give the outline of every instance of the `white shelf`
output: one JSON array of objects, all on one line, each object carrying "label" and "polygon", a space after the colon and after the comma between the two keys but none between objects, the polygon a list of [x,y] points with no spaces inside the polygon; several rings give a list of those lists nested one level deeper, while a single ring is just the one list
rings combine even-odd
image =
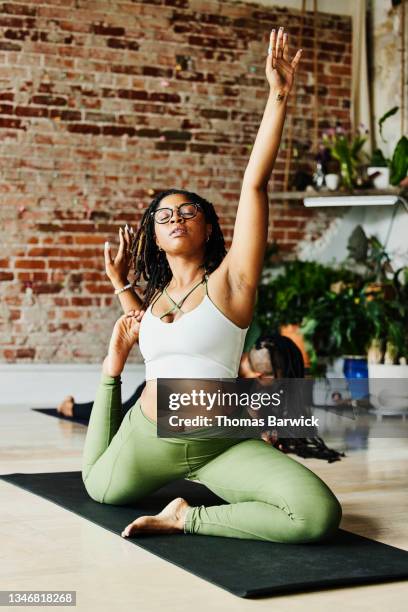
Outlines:
[{"label": "white shelf", "polygon": [[400,200],[400,196],[396,195],[391,195],[384,194],[380,195],[355,195],[333,196],[304,197],[304,203],[305,207],[323,207],[356,206],[391,206],[396,204]]}]

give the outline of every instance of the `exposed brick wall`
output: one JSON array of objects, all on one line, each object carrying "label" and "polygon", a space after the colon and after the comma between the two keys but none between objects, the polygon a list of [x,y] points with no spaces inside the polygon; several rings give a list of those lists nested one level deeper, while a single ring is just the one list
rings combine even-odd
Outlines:
[{"label": "exposed brick wall", "polygon": [[[266,48],[271,27],[285,25],[294,43],[300,24],[300,13],[244,3],[197,0],[106,1],[100,0],[34,0],[25,2],[2,2],[0,16],[0,210],[1,232],[0,275],[0,359],[9,361],[76,362],[100,361],[106,348],[110,331],[121,310],[104,275],[103,242],[108,239],[116,243],[118,227],[128,221],[135,225],[154,193],[173,186],[195,190],[215,203],[229,245],[243,172],[263,113],[268,87],[264,73]],[[347,124],[349,117],[351,48],[350,18],[318,14],[319,100],[319,132],[337,118]],[[270,185],[271,218],[270,239],[276,239],[288,253],[303,235],[305,222],[312,212],[304,209],[301,202],[274,201],[273,192],[283,190],[285,149],[284,141]],[[305,50],[298,77],[297,107],[290,112],[294,123],[294,144],[311,149],[313,123],[312,14],[306,14],[303,45]],[[310,150],[303,161],[314,159]]]}]

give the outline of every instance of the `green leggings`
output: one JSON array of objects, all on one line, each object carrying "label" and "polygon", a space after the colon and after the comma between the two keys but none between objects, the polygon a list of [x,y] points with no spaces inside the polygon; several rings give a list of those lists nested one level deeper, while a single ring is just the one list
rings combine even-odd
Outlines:
[{"label": "green leggings", "polygon": [[142,412],[139,399],[122,420],[120,377],[112,377],[102,374],[91,415],[83,453],[82,477],[86,490],[93,500],[104,504],[123,505],[136,502],[171,481],[180,478],[198,481],[227,502],[223,505],[190,507],[186,516],[184,533],[221,536],[288,543],[303,543],[316,541],[331,535],[337,530],[341,517],[341,507],[337,499],[325,483],[310,470],[261,439],[203,438],[157,438],[156,423]]}]

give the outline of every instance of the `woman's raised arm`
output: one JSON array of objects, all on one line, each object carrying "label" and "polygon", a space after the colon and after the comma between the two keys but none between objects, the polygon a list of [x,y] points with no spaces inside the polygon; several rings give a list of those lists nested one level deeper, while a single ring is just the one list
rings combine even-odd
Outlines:
[{"label": "woman's raised arm", "polygon": [[295,73],[303,50],[298,50],[292,61],[289,60],[288,43],[288,36],[281,27],[277,35],[274,29],[270,35],[270,45],[267,56],[265,73],[270,87],[268,99],[247,167],[244,175],[231,246],[221,265],[227,266],[227,276],[231,288],[251,288],[255,291],[259,282],[267,240],[268,222],[268,207],[267,188],[279,147],[286,113],[287,100],[294,81]]}]

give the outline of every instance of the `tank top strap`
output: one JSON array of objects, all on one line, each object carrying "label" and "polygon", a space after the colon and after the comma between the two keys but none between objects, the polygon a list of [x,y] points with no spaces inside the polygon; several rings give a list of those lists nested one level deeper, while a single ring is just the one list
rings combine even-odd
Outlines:
[{"label": "tank top strap", "polygon": [[169,299],[174,305],[172,309],[176,308],[181,311],[181,307],[184,302],[191,293],[200,285],[205,281],[201,280],[188,291],[188,293],[183,297],[179,303],[176,303],[173,299],[168,293],[167,291],[167,287],[163,288],[166,295]]},{"label": "tank top strap", "polygon": [[[152,302],[151,301],[150,307],[150,311],[152,311],[152,308],[153,306],[163,294],[163,291],[161,291],[161,293],[160,291]],[[161,319],[168,314],[170,314],[174,308],[174,306],[169,310],[167,311],[159,317]]]},{"label": "tank top strap", "polygon": [[198,282],[182,299],[179,303],[176,303],[171,296],[167,293],[167,286],[169,283],[165,286],[162,292],[158,294],[151,304],[150,308],[152,308],[154,304],[159,298],[164,293],[173,304],[173,306],[159,317],[161,319],[166,316],[172,312],[176,309],[183,312],[181,308],[182,305],[186,299],[197,287],[205,282],[206,288],[206,293],[208,296],[207,282],[208,276],[206,272],[204,279]]},{"label": "tank top strap", "polygon": [[206,272],[204,277],[204,281],[202,282],[205,282],[206,294],[208,297],[208,273]]}]

